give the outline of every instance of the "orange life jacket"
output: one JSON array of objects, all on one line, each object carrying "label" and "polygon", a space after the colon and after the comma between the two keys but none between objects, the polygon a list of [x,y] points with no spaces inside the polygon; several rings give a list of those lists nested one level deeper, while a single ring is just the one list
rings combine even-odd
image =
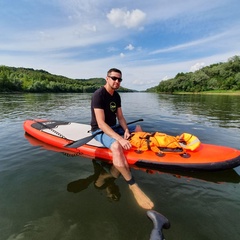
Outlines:
[{"label": "orange life jacket", "polygon": [[164,133],[156,132],[152,134],[147,132],[136,132],[131,135],[131,136],[129,140],[132,146],[137,147],[138,151],[142,151],[151,150],[154,152],[158,153],[162,151],[166,151],[168,149],[172,149],[170,150],[177,149],[181,151],[179,152],[183,152],[183,149],[181,145],[180,145],[175,137],[168,135]]},{"label": "orange life jacket", "polygon": [[177,139],[182,147],[185,149],[187,149],[193,151],[199,147],[201,143],[199,139],[195,136],[191,134],[187,133],[184,133],[179,136],[177,136]]},{"label": "orange life jacket", "polygon": [[180,154],[184,152],[185,148],[192,151],[196,149],[200,144],[200,143],[199,139],[195,136],[188,133],[184,133],[179,136],[173,137],[175,136],[168,135],[164,133],[157,132],[150,134],[152,133],[144,132],[133,132],[129,140],[132,146],[136,147],[138,151],[142,151],[151,150],[154,152],[158,153],[163,152],[176,152]]}]

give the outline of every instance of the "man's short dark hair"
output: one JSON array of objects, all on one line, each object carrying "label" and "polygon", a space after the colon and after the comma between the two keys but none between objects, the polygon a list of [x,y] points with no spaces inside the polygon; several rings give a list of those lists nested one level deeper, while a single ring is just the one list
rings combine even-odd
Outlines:
[{"label": "man's short dark hair", "polygon": [[107,75],[108,75],[112,72],[117,72],[121,74],[122,76],[122,74],[121,70],[120,70],[116,68],[112,68],[108,70]]}]

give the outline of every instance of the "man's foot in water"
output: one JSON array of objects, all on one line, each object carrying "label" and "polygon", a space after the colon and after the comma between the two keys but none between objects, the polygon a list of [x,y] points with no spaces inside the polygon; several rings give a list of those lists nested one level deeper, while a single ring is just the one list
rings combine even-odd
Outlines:
[{"label": "man's foot in water", "polygon": [[147,209],[152,209],[154,206],[153,202],[150,199],[139,187],[135,182],[133,185],[129,185],[129,187],[133,193],[134,196],[137,202],[142,208]]}]

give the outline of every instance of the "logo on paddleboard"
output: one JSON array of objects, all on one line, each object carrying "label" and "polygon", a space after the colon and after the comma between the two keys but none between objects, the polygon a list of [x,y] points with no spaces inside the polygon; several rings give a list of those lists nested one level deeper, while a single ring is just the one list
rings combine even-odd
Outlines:
[{"label": "logo on paddleboard", "polygon": [[49,122],[51,121],[47,122],[42,122],[42,124],[46,125],[55,124],[55,122]]}]

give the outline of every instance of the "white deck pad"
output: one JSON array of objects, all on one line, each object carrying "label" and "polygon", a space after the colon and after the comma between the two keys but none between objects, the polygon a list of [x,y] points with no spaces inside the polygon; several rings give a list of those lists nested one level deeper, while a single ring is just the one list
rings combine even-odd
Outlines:
[{"label": "white deck pad", "polygon": [[[56,133],[62,134],[61,135],[70,140],[71,140],[75,141],[91,135],[91,126],[86,124],[74,123],[70,123],[66,125],[59,125],[54,128],[48,129],[42,129],[41,131],[48,133],[55,136],[60,136]],[[93,138],[93,139],[86,144],[99,147],[104,147],[102,144]]]}]

